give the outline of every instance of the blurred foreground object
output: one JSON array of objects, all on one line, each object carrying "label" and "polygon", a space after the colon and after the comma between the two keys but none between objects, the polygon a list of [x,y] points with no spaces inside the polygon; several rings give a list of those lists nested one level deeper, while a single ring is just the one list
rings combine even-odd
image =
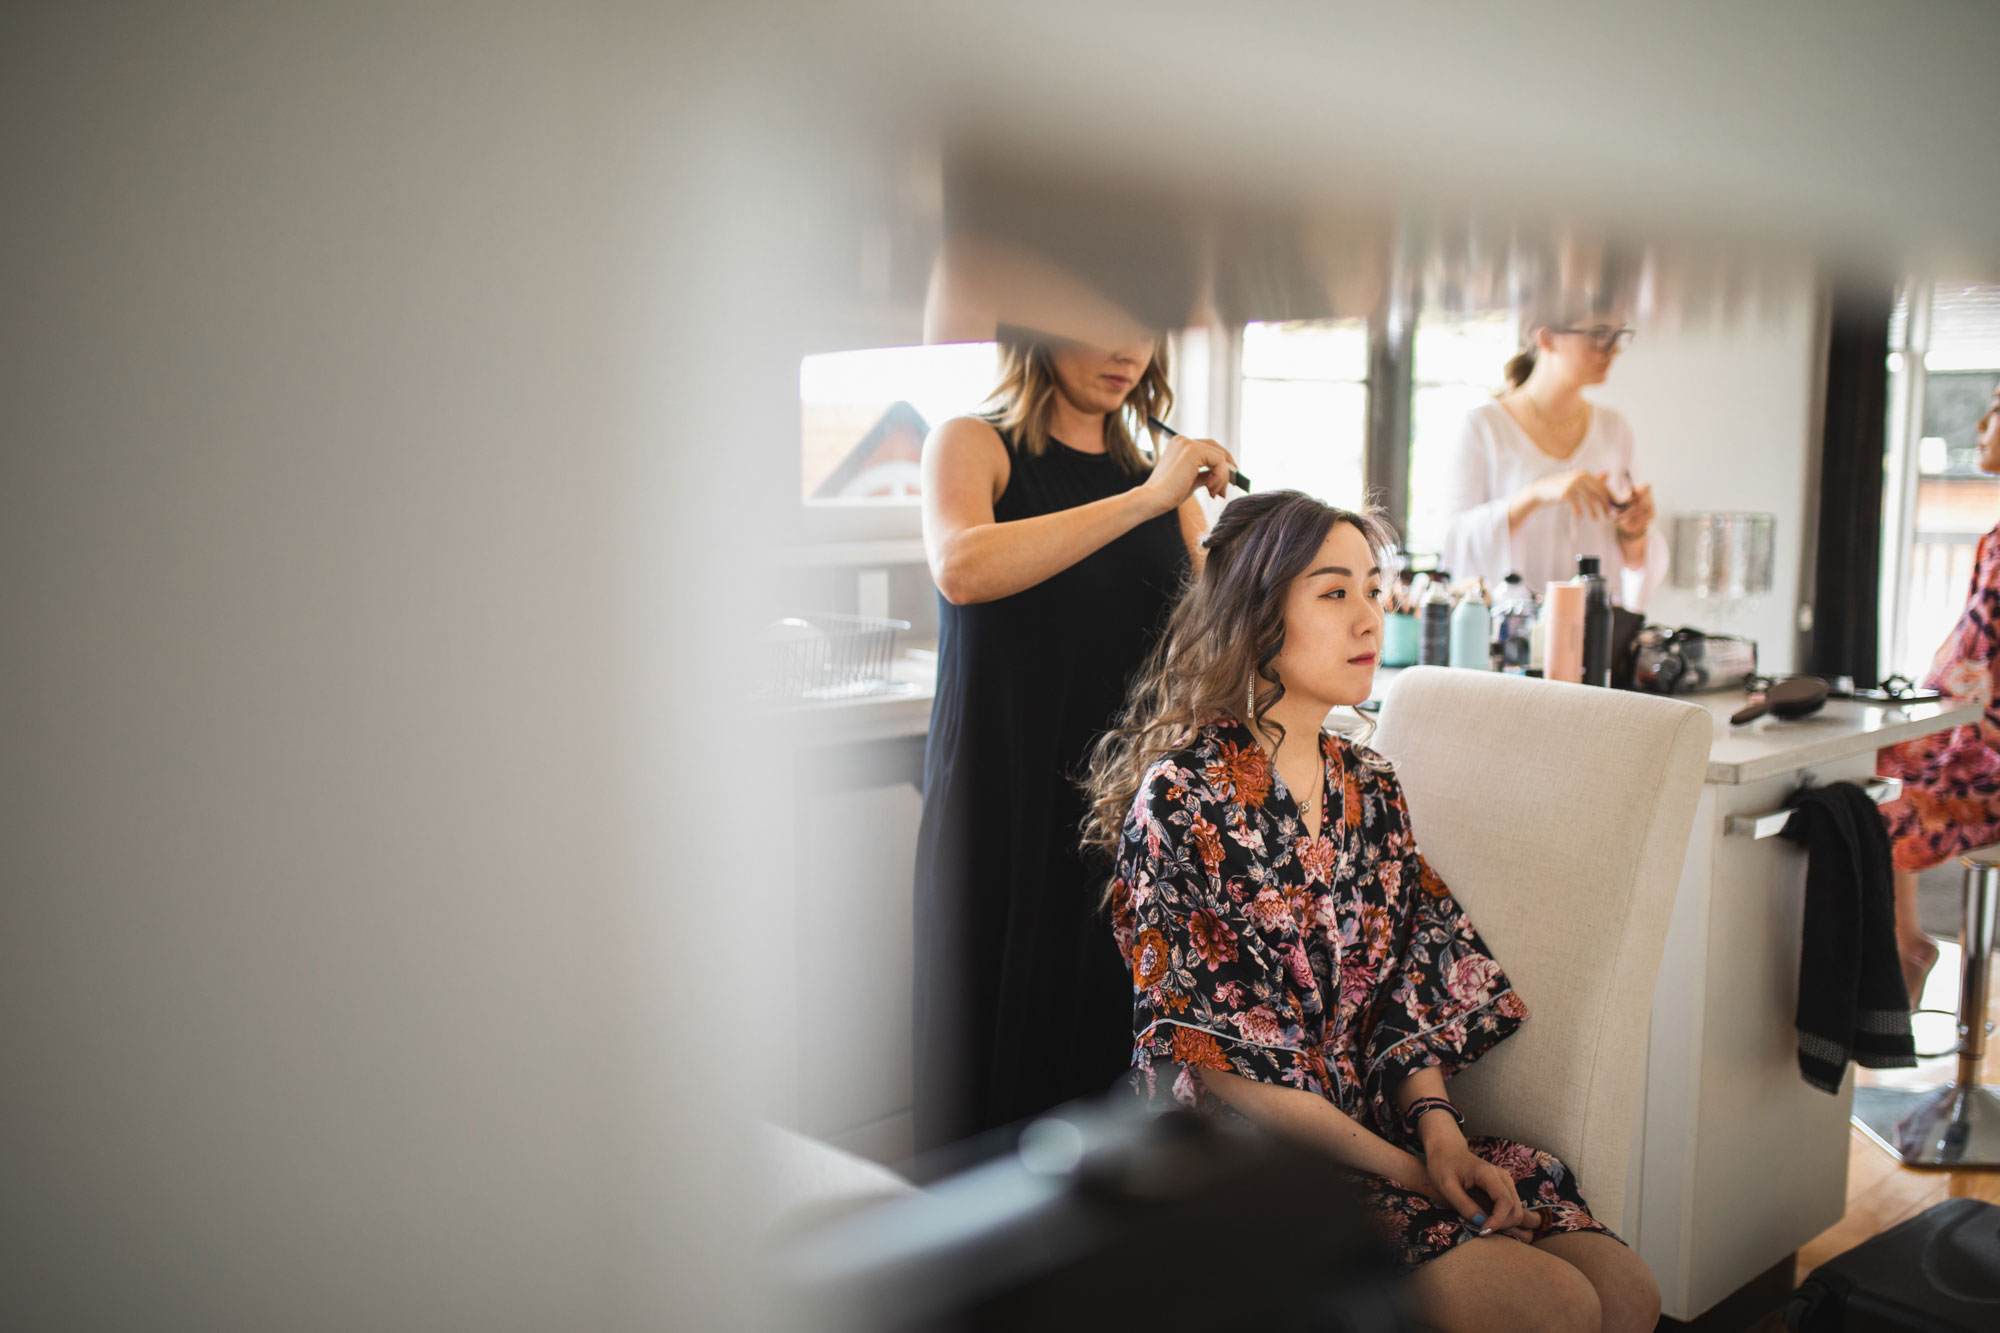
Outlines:
[{"label": "blurred foreground object", "polygon": [[799,1232],[780,1243],[777,1262],[788,1328],[845,1330],[1076,1329],[1131,1324],[1155,1303],[1177,1322],[1213,1320],[1217,1326],[1364,1333],[1407,1328],[1392,1263],[1338,1165],[1319,1153],[1249,1130],[1224,1129],[1190,1115],[1074,1103],[1025,1126],[1015,1151],[911,1194]]}]

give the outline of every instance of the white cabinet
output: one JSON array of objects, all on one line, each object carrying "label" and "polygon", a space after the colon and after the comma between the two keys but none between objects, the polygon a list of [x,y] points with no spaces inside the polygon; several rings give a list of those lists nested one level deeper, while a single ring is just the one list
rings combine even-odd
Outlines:
[{"label": "white cabinet", "polygon": [[1894,709],[1840,702],[1805,720],[1731,727],[1727,719],[1741,696],[1697,696],[1716,719],[1710,767],[1689,844],[1654,995],[1639,1154],[1622,1232],[1660,1281],[1665,1315],[1691,1321],[1790,1257],[1800,1246],[1838,1221],[1845,1211],[1852,1076],[1833,1097],[1804,1083],[1797,1066],[1796,1004],[1804,910],[1805,851],[1782,837],[1755,838],[1727,831],[1729,819],[1778,811],[1801,783],[1869,782],[1879,746],[1976,719],[1978,706],[1949,703]]},{"label": "white cabinet", "polygon": [[913,785],[901,784],[819,792],[803,797],[796,950],[797,1006],[798,1129],[879,1162],[897,1162],[912,1155],[912,882],[920,797]]}]

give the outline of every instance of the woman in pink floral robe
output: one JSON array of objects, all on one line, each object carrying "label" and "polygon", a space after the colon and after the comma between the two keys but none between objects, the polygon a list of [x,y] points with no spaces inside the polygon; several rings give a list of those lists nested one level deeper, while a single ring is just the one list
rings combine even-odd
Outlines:
[{"label": "woman in pink floral robe", "polygon": [[[1911,1002],[1918,1003],[1924,977],[1938,953],[1916,922],[1917,872],[1942,864],[1960,853],[2000,842],[2000,704],[1995,701],[1994,668],[2000,653],[2000,525],[1979,540],[1969,598],[1959,620],[1938,651],[1924,684],[1954,698],[1979,700],[1986,707],[1977,721],[1881,750],[1877,773],[1904,781],[1904,796],[1882,807],[1892,841],[1896,876],[1896,930]],[[2000,389],[1996,391],[1978,425],[1979,463],[1984,472],[2000,473]]]}]

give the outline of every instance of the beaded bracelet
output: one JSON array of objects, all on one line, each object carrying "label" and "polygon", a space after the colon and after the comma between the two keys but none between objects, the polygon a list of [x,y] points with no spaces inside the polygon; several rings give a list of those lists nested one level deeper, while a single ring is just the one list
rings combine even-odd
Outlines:
[{"label": "beaded bracelet", "polygon": [[1441,1110],[1449,1114],[1462,1129],[1464,1122],[1464,1116],[1449,1100],[1439,1097],[1425,1097],[1414,1101],[1403,1113],[1403,1127],[1413,1136],[1417,1134],[1420,1120],[1428,1111]]}]

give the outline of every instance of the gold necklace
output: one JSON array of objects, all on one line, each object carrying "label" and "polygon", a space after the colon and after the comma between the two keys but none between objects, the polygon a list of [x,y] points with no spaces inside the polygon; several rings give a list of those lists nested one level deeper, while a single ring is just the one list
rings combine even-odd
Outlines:
[{"label": "gold necklace", "polygon": [[1564,422],[1559,425],[1548,417],[1532,394],[1524,388],[1521,394],[1526,398],[1535,417],[1558,439],[1566,438],[1573,428],[1580,424],[1588,410],[1589,404],[1581,401],[1573,414]]},{"label": "gold necklace", "polygon": [[1321,771],[1318,777],[1318,782],[1304,799],[1296,801],[1300,808],[1302,830],[1311,833],[1310,820],[1314,810],[1318,804],[1325,779],[1324,759],[1322,755],[1321,762]]}]

